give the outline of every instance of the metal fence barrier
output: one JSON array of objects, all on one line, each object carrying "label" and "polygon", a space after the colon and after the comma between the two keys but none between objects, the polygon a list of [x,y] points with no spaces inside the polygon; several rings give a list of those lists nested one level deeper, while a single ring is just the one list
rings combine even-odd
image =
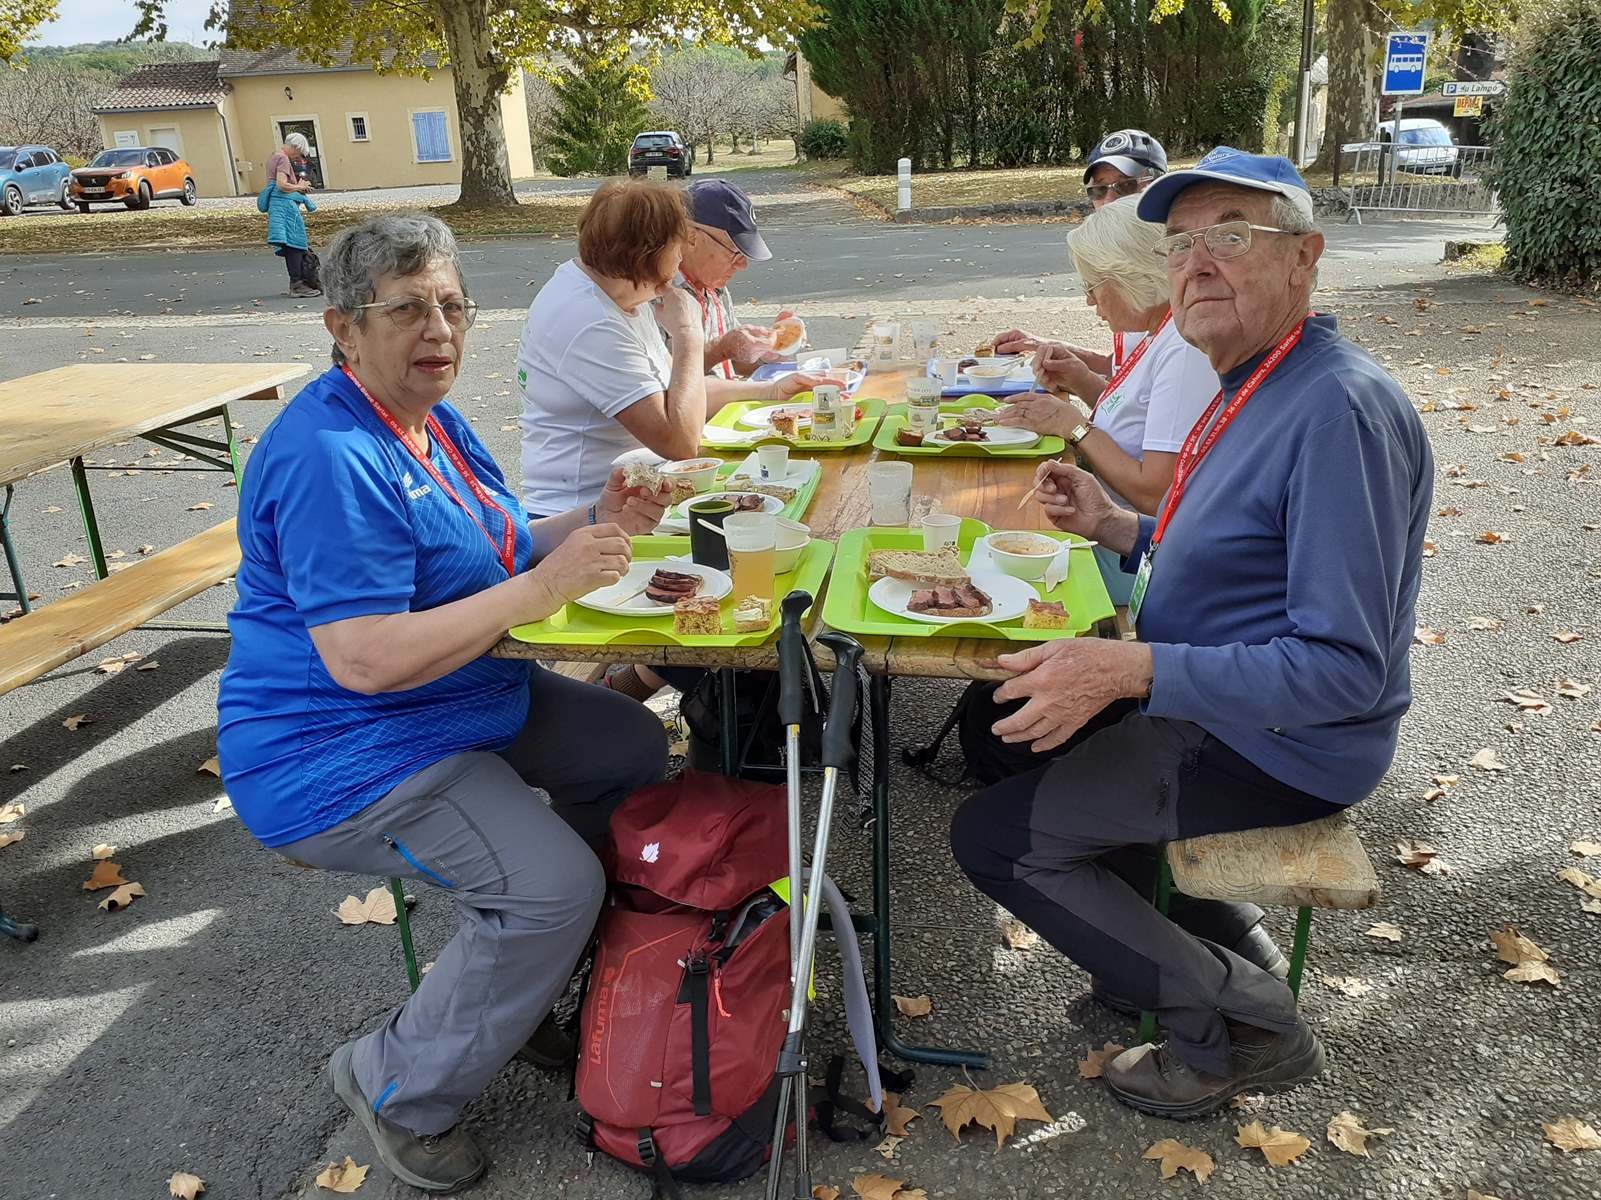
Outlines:
[{"label": "metal fence barrier", "polygon": [[1374,143],[1342,146],[1339,176],[1341,187],[1349,208],[1348,222],[1361,223],[1361,212],[1403,212],[1460,215],[1490,215],[1498,213],[1498,200],[1486,177],[1492,148],[1480,146],[1445,146]]}]

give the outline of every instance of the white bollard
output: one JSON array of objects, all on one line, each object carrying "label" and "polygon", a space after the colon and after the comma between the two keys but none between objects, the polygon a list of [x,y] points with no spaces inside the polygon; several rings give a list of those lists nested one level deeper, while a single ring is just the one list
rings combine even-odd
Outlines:
[{"label": "white bollard", "polygon": [[897,211],[908,211],[911,207],[911,159],[902,157],[898,162]]}]

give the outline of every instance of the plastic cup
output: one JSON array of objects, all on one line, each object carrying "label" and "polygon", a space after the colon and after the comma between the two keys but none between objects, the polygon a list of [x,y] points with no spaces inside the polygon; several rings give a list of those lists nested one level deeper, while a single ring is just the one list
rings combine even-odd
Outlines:
[{"label": "plastic cup", "polygon": [[927,434],[933,432],[938,423],[939,408],[941,397],[941,386],[938,380],[925,376],[909,379],[906,384],[907,404],[907,424],[910,429]]},{"label": "plastic cup", "polygon": [[911,322],[911,334],[914,351],[920,361],[933,355],[936,343],[936,327],[933,321],[920,321]]},{"label": "plastic cup", "polygon": [[946,546],[955,546],[958,541],[961,519],[958,515],[945,513],[932,513],[922,518],[923,548],[925,552],[934,553]]},{"label": "plastic cup", "polygon": [[901,326],[899,321],[873,324],[871,331],[872,344],[874,349],[874,359],[882,363],[893,362],[899,358],[899,346],[901,334]]},{"label": "plastic cup", "polygon": [[776,568],[776,545],[777,525],[775,515],[768,513],[736,513],[725,517],[722,526],[726,541],[736,600],[749,596],[773,599]]},{"label": "plastic cup", "polygon": [[788,475],[789,445],[781,443],[768,443],[759,446],[756,452],[760,480],[771,482],[781,480]]},{"label": "plastic cup", "polygon": [[876,526],[894,526],[903,527],[909,524],[913,471],[912,463],[898,461],[876,462],[870,465],[868,481],[872,524]]},{"label": "plastic cup", "polygon": [[944,389],[954,389],[958,383],[959,370],[958,365],[961,360],[954,358],[940,359],[941,382]]}]

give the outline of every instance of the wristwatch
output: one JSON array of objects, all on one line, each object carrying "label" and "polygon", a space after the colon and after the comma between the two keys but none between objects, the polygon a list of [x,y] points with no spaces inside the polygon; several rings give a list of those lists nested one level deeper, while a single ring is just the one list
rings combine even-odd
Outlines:
[{"label": "wristwatch", "polygon": [[1091,427],[1088,423],[1080,422],[1071,430],[1066,439],[1069,445],[1076,447],[1090,432]]}]

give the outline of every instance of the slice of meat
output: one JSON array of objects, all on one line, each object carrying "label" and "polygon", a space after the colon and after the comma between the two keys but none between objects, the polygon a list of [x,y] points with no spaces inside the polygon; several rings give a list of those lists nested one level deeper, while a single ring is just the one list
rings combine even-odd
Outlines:
[{"label": "slice of meat", "polygon": [[908,609],[917,612],[928,612],[936,607],[936,597],[933,589],[922,589],[913,592],[908,602]]},{"label": "slice of meat", "polygon": [[759,495],[749,494],[738,497],[735,502],[736,512],[750,512],[763,509],[763,497]]},{"label": "slice of meat", "polygon": [[958,599],[955,589],[943,587],[938,587],[934,589],[937,609],[944,609],[958,607]]},{"label": "slice of meat", "polygon": [[975,586],[968,584],[956,589],[959,602],[962,607],[975,610],[982,613],[987,613],[992,607],[989,597]]},{"label": "slice of meat", "polygon": [[669,588],[682,586],[697,590],[701,582],[701,576],[690,573],[676,572],[664,569],[659,569],[654,572],[650,582],[654,586]]}]

